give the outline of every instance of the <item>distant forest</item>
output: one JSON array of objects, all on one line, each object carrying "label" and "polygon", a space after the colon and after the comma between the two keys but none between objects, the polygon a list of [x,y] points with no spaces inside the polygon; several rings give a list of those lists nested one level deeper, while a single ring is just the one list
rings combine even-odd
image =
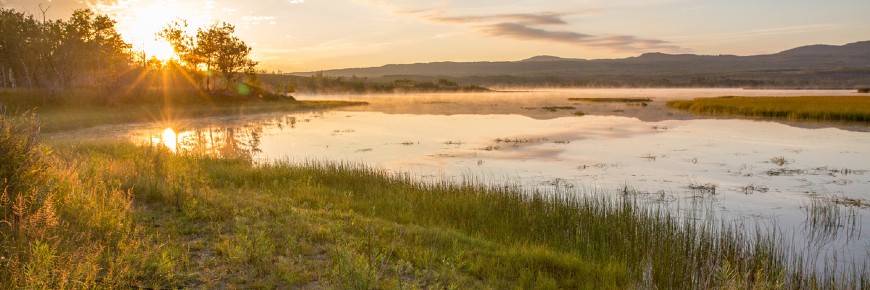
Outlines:
[{"label": "distant forest", "polygon": [[280,74],[262,74],[258,77],[262,84],[276,92],[284,94],[290,94],[295,92],[313,94],[348,94],[426,92],[479,92],[490,91],[486,88],[471,84],[463,85],[446,78],[427,78],[423,79],[405,78],[396,78],[392,79],[384,78],[371,79],[353,76],[349,77],[332,77],[317,72],[310,76],[296,76]]}]

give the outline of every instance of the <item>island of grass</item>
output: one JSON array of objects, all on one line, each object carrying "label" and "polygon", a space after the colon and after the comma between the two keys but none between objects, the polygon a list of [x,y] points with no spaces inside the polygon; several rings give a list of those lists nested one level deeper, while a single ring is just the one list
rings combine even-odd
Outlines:
[{"label": "island of grass", "polygon": [[650,102],[653,100],[649,98],[568,98],[569,101],[597,102],[612,103],[631,103],[646,102]]},{"label": "island of grass", "polygon": [[828,121],[870,122],[870,96],[811,96],[789,97],[753,97],[727,96],[714,98],[698,98],[691,100],[677,100],[668,102],[667,106],[677,109],[690,111],[697,114],[720,116],[740,116],[797,120]]}]

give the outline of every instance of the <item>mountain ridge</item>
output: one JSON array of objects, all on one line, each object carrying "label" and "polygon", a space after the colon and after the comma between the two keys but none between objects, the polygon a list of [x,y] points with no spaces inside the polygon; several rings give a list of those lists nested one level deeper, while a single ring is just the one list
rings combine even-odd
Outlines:
[{"label": "mountain ridge", "polygon": [[515,85],[598,86],[712,86],[733,85],[753,87],[759,86],[790,87],[837,87],[870,86],[870,41],[860,41],[842,45],[831,45],[819,44],[802,46],[770,54],[742,56],[727,55],[670,54],[658,52],[650,52],[631,57],[616,59],[594,59],[566,58],[549,55],[540,55],[516,61],[438,62],[407,64],[390,64],[376,67],[336,69],[317,72],[296,72],[289,75],[306,76],[318,74],[334,77],[384,78],[390,80],[403,78],[425,80],[441,78],[453,79],[466,84],[477,84],[487,86]]}]

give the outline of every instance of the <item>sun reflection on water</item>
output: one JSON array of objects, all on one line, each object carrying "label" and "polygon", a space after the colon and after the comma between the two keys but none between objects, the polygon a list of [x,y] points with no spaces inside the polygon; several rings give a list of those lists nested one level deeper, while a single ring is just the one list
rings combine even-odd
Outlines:
[{"label": "sun reflection on water", "polygon": [[178,148],[178,134],[171,128],[167,128],[162,131],[160,137],[156,141],[161,144],[165,146],[173,152],[177,152]]}]

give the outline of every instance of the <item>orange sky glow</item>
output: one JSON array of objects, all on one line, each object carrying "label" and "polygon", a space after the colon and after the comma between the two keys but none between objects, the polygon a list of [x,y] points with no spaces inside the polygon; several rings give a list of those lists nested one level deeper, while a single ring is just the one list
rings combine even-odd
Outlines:
[{"label": "orange sky glow", "polygon": [[44,1],[22,0],[0,0],[0,6],[25,10],[36,15],[41,14],[39,6],[50,7],[46,16],[50,18],[66,18],[73,9],[90,8],[113,17],[124,38],[138,50],[163,60],[174,56],[169,45],[155,36],[161,27],[177,19],[187,20],[192,31],[215,21],[225,21],[237,26],[236,35],[253,47],[252,57],[260,62],[259,69],[288,72],[375,66],[386,64],[444,61],[511,61],[541,55],[591,59],[628,57],[650,52],[747,55],[772,53],[799,46],[813,44],[842,44],[870,39],[870,21],[865,12],[870,10],[870,0],[825,1],[791,0],[749,1],[679,0],[565,0],[543,1],[530,0],[508,1],[485,0],[475,1],[445,0],[424,1],[354,0],[281,0],[259,1],[203,0],[166,1],[158,0],[60,0]]}]

